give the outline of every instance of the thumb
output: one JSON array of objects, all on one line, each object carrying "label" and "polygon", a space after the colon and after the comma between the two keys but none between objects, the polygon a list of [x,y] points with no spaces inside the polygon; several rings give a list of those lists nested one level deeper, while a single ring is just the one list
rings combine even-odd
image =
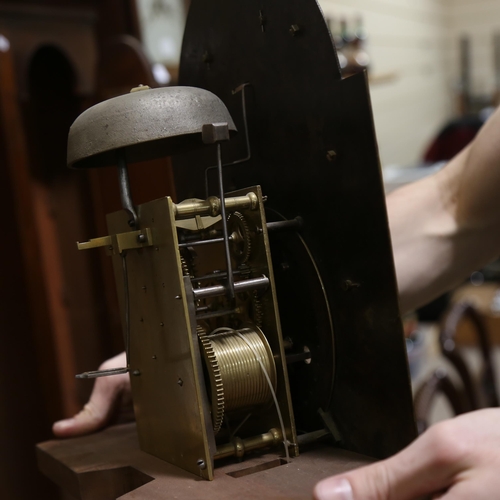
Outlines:
[{"label": "thumb", "polygon": [[452,421],[432,427],[405,449],[393,457],[348,473],[328,478],[318,483],[314,490],[314,499],[319,500],[394,500],[412,500],[427,494],[431,494],[448,488],[459,470],[463,469],[463,451]]},{"label": "thumb", "polygon": [[392,498],[389,493],[394,489],[388,482],[388,472],[386,469],[386,462],[381,462],[344,475],[330,477],[318,483],[314,490],[314,498],[317,500],[384,500],[388,498]]},{"label": "thumb", "polygon": [[355,500],[351,483],[346,477],[338,477],[334,476],[320,482],[315,486],[313,494],[314,499],[319,500]]}]

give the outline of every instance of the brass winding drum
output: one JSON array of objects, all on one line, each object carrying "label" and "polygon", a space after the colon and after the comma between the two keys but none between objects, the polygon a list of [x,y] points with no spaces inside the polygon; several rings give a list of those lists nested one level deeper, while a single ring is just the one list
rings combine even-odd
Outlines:
[{"label": "brass winding drum", "polygon": [[272,400],[272,391],[276,392],[277,382],[276,368],[271,348],[263,332],[257,327],[249,327],[236,330],[226,328],[215,330],[211,335],[207,335],[201,328],[198,329],[200,341],[210,384],[210,389],[212,408],[212,416],[215,433],[219,431],[225,414],[241,410],[252,409],[264,406]]}]

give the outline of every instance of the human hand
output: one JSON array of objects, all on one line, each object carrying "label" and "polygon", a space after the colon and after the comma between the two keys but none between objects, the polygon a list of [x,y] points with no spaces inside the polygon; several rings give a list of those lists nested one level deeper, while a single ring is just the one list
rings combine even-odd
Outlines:
[{"label": "human hand", "polygon": [[491,500],[500,498],[500,409],[485,409],[460,416],[433,426],[401,452],[388,459],[348,473],[328,478],[318,483],[314,490],[314,500],[413,500],[429,494],[435,499],[448,500]]},{"label": "human hand", "polygon": [[[95,432],[110,422],[120,409],[125,419],[133,420],[133,411],[132,406],[129,374],[120,374],[96,379],[91,396],[89,401],[79,413],[71,418],[55,422],[52,428],[53,432],[57,437],[66,438]],[[126,366],[126,357],[124,352],[104,362],[98,369],[103,370]]]}]

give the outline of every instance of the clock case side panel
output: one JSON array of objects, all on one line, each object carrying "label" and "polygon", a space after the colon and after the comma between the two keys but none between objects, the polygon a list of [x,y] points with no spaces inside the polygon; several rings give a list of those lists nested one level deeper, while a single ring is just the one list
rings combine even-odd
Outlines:
[{"label": "clock case side panel", "polygon": [[[366,78],[363,74],[341,81],[335,50],[323,16],[314,0],[254,1],[193,0],[185,33],[180,70],[180,84],[210,89],[225,102],[240,131],[239,137],[223,147],[223,160],[228,163],[246,155],[242,97],[235,89],[247,83],[245,100],[248,130],[252,149],[250,161],[224,169],[225,186],[230,190],[260,184],[271,208],[289,218],[300,216],[305,220],[302,236],[309,248],[322,277],[331,312],[335,334],[335,381],[326,406],[341,432],[341,447],[375,457],[384,457],[403,449],[416,435],[405,344],[399,311],[397,289],[376,140]],[[205,169],[215,161],[211,152],[199,151],[175,159],[174,168],[177,192],[180,197],[205,196]],[[301,315],[300,310],[291,310],[280,302],[280,315]],[[292,37],[289,27],[298,25],[301,30]]]}]

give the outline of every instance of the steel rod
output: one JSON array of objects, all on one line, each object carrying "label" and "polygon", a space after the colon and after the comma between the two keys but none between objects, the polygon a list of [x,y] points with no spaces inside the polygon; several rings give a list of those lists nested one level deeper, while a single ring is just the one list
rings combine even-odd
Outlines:
[{"label": "steel rod", "polygon": [[291,220],[273,222],[269,222],[266,224],[268,232],[275,232],[288,230],[292,230],[296,231],[302,228],[303,224],[303,220],[301,217],[297,217]]},{"label": "steel rod", "polygon": [[319,430],[303,434],[297,436],[297,445],[302,446],[313,443],[328,436],[331,436],[331,433],[325,429]]},{"label": "steel rod", "polygon": [[202,320],[220,317],[232,314],[235,314],[239,311],[236,309],[224,309],[226,310],[221,310],[210,312],[200,312],[199,314],[197,310],[196,319],[198,320]]},{"label": "steel rod", "polygon": [[223,235],[225,250],[227,274],[227,292],[230,299],[234,299],[235,295],[234,277],[232,271],[231,253],[229,243],[229,238],[226,213],[222,167],[221,144],[217,143],[217,159],[218,171],[219,193],[221,205],[221,214],[223,230]]},{"label": "steel rod", "polygon": [[126,361],[127,369],[130,368],[130,300],[129,285],[128,276],[127,259],[126,261],[127,253],[123,251],[122,256],[122,267],[123,279],[124,297],[125,319],[125,327],[124,338],[126,357]]},{"label": "steel rod", "polygon": [[[232,91],[233,95],[241,91],[242,99],[242,109],[244,128],[246,149],[247,153],[245,157],[240,159],[223,165],[223,167],[233,166],[238,164],[243,163],[251,159],[251,148],[250,144],[247,117],[245,89],[250,83],[244,83]],[[211,170],[217,169],[217,166],[210,166],[205,171],[205,187],[206,197],[210,196],[209,195],[209,184],[208,175]]]},{"label": "steel rod", "polygon": [[297,362],[304,361],[311,359],[311,353],[309,352],[304,352],[302,353],[288,354],[285,356],[287,365],[288,364],[292,364]]},{"label": "steel rod", "polygon": [[[206,275],[194,278],[193,282],[194,281],[197,282],[209,280],[219,280],[226,279],[227,275],[227,273],[223,271],[219,272],[220,273],[215,272],[211,274]],[[234,270],[233,272],[233,276],[237,276],[243,273],[239,270]]]},{"label": "steel rod", "polygon": [[[239,293],[250,290],[265,288],[269,285],[269,279],[265,276],[234,282],[234,289],[235,293]],[[195,300],[199,300],[212,297],[226,295],[226,287],[222,285],[215,285],[209,287],[193,289],[193,295]]]},{"label": "steel rod", "polygon": [[78,379],[88,379],[97,378],[122,374],[126,374],[129,370],[129,368],[126,367],[122,368],[117,368],[105,370],[93,371],[85,372],[74,376]]},{"label": "steel rod", "polygon": [[[179,248],[182,248],[194,246],[198,246],[210,244],[221,243],[225,241],[225,239],[223,238],[215,238],[213,239],[201,240],[183,243],[178,244]],[[229,239],[231,239],[230,236]]]}]

